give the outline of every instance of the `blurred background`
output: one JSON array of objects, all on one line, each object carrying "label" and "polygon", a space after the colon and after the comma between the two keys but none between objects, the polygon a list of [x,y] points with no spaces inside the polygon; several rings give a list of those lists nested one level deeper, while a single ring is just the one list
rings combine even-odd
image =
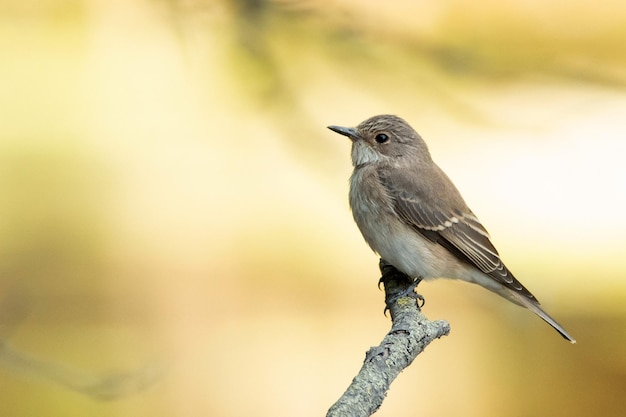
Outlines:
[{"label": "blurred background", "polygon": [[362,240],[348,208],[349,141],[325,129],[330,124],[353,126],[374,114],[391,113],[405,117],[425,138],[437,163],[446,171],[488,229],[508,266],[579,342],[572,346],[534,315],[470,284],[441,280],[420,285],[428,318],[449,320],[452,334],[435,342],[396,380],[377,416],[623,416],[626,412],[626,163],[626,4],[622,2],[550,1],[377,1],[0,0],[0,414],[8,416],[321,416],[342,393],[362,364],[366,349],[378,344],[391,325],[383,313],[383,293],[377,289],[378,259]]}]

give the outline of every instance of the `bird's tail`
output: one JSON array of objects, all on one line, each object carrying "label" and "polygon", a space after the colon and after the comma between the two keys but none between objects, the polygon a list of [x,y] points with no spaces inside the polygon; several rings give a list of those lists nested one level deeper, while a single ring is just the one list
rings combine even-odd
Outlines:
[{"label": "bird's tail", "polygon": [[523,295],[512,290],[510,290],[510,294],[512,295],[514,299],[513,301],[527,308],[536,314],[555,329],[557,331],[566,339],[572,343],[576,343],[576,340],[557,322],[538,305],[540,304],[536,301],[528,298]]}]

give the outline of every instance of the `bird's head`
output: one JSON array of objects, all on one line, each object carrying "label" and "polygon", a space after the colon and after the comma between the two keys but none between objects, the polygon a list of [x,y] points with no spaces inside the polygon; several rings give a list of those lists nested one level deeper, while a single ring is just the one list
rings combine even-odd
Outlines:
[{"label": "bird's head", "polygon": [[408,158],[416,163],[426,159],[431,160],[426,144],[417,132],[402,118],[392,115],[378,115],[364,121],[354,128],[335,126],[327,126],[330,130],[350,138],[352,142],[352,157],[353,165],[357,166],[384,161],[389,159]]}]

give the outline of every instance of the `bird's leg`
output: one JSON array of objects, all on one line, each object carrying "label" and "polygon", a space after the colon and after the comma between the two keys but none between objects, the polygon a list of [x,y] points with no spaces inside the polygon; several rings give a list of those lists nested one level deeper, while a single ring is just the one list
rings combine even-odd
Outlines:
[{"label": "bird's leg", "polygon": [[389,310],[391,305],[401,298],[406,297],[415,299],[419,309],[424,306],[425,302],[424,297],[415,291],[422,279],[419,277],[415,278],[415,279],[399,271],[394,267],[383,259],[381,259],[379,265],[382,275],[379,281],[379,288],[381,283],[384,284],[386,293],[385,302],[386,306],[384,311]]}]

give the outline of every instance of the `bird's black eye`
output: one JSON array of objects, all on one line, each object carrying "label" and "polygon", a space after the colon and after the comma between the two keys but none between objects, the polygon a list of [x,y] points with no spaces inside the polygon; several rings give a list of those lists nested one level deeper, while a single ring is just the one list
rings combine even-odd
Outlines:
[{"label": "bird's black eye", "polygon": [[383,133],[378,133],[375,138],[376,142],[381,144],[389,141],[389,136]]}]

